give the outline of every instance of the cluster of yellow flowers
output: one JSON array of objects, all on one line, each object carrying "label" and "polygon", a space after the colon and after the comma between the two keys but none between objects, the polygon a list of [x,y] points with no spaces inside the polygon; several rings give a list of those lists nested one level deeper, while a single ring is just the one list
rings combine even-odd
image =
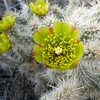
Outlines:
[{"label": "cluster of yellow flowers", "polygon": [[11,50],[12,46],[11,40],[8,34],[6,33],[14,26],[15,22],[15,17],[11,14],[9,14],[5,16],[1,19],[3,20],[0,20],[0,54],[2,54],[10,50]]},{"label": "cluster of yellow flowers", "polygon": [[[56,70],[63,71],[72,69],[76,68],[78,63],[82,57],[84,52],[84,47],[83,43],[79,40],[80,31],[75,27],[69,24],[69,23],[57,21],[55,22],[54,22],[52,27],[44,26],[40,27],[37,32],[33,34],[33,38],[36,44],[34,47],[34,57],[38,63],[44,63],[48,69],[49,68]],[[11,49],[12,47],[11,41],[10,38],[6,32],[14,26],[15,22],[15,17],[12,15],[8,15],[4,17],[3,18],[0,22],[0,33],[1,31],[0,38],[0,54],[1,54]],[[30,10],[36,15],[41,16],[43,16],[47,14],[49,10],[49,4],[48,0],[36,0],[36,2],[34,3],[31,2],[29,5]]]},{"label": "cluster of yellow flowers", "polygon": [[[83,44],[79,39],[79,33],[80,33],[78,29],[73,26],[70,25],[70,24],[63,22],[61,22],[57,21],[56,23],[55,21],[52,28],[50,28],[47,26],[43,26],[35,33],[34,34],[33,38],[36,43],[37,43],[34,47],[34,58],[35,58],[37,62],[45,64],[47,68],[51,68],[52,69],[61,71],[68,70],[76,68],[78,63],[82,57],[84,52],[84,48]],[[41,16],[43,16],[47,14],[49,10],[49,5],[48,0],[36,0],[36,2],[34,3],[31,2],[29,5],[30,10],[36,15]]]}]

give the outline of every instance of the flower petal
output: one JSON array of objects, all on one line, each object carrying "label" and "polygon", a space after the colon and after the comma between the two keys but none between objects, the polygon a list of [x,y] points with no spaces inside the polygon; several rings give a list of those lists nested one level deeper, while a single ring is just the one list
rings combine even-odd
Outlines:
[{"label": "flower petal", "polygon": [[72,28],[71,25],[68,24],[68,23],[56,21],[56,23],[55,21],[53,25],[54,31],[56,34],[60,34],[64,35],[65,32],[67,36],[68,35],[69,35],[71,31]]},{"label": "flower petal", "polygon": [[36,43],[40,44],[44,44],[44,39],[48,36],[49,32],[49,28],[47,26],[44,26],[40,27],[38,31],[35,33],[34,32],[33,38]]},{"label": "flower petal", "polygon": [[36,12],[36,7],[31,1],[29,4],[29,7],[32,12],[33,14],[35,10]]},{"label": "flower petal", "polygon": [[12,15],[10,16],[8,16],[8,22],[10,25],[11,28],[14,24],[15,22],[15,17]]},{"label": "flower petal", "polygon": [[82,58],[84,51],[84,46],[82,42],[78,42],[80,43],[76,46],[76,61],[78,61]]},{"label": "flower petal", "polygon": [[43,0],[36,0],[36,3],[34,4],[38,5],[45,6],[45,1]]},{"label": "flower petal", "polygon": [[48,65],[45,61],[44,63],[46,64],[47,68],[48,68],[59,71],[64,71],[74,69],[71,67],[72,63],[69,65],[65,64],[67,65],[61,66],[57,66],[49,64]]},{"label": "flower petal", "polygon": [[43,61],[42,49],[41,48],[39,45],[35,45],[34,48],[34,55],[35,59],[38,63],[42,63]]},{"label": "flower petal", "polygon": [[79,31],[76,27],[72,27],[71,36],[73,39],[78,39],[80,34],[80,29]]}]

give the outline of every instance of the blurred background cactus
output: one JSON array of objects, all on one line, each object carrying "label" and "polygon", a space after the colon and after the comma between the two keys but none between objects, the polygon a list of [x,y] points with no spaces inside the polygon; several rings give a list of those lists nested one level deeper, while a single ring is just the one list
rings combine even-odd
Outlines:
[{"label": "blurred background cactus", "polygon": [[[0,17],[0,22],[3,22],[3,19],[5,15],[9,12],[13,12],[16,21],[11,21],[13,20],[11,17],[10,23],[15,22],[14,27],[12,23],[9,30],[7,30],[7,34],[2,33],[3,31],[0,34],[0,53],[2,48],[2,55],[0,55],[0,100],[100,100],[100,1],[98,0],[87,0],[89,1],[83,0],[49,0],[49,9],[45,16],[39,17],[35,14],[30,11],[29,3],[31,2],[35,3],[35,0],[1,0],[0,3]],[[77,41],[77,43],[82,42],[82,48],[84,43],[84,50],[83,49],[77,49],[83,52],[81,53],[83,54],[77,54],[81,56],[80,57],[78,64],[76,64],[75,68],[71,70],[58,71],[51,68],[46,67],[44,62],[40,63],[38,63],[40,59],[38,61],[34,55],[35,42],[37,41],[33,41],[33,35],[35,35],[38,30],[44,25],[49,28],[49,32],[54,32],[53,31],[52,27],[54,22],[61,22],[65,22],[76,28],[80,30],[79,41]],[[60,54],[62,53],[62,49],[58,47],[54,47],[56,49],[54,49],[56,54]],[[63,29],[62,25],[58,25],[58,30],[59,28]],[[52,44],[52,40],[54,43],[53,37],[51,40],[51,46]],[[13,44],[13,48],[11,50],[11,43]],[[0,24],[1,25],[0,29],[1,31],[2,23],[0,23]],[[11,24],[7,23],[8,27]],[[37,45],[41,46],[43,44],[39,45],[37,42]],[[37,38],[39,38],[44,39],[42,38],[37,36]],[[58,31],[57,29],[59,35],[60,30]],[[43,30],[43,34],[45,29]],[[8,22],[10,21],[5,21]]]}]

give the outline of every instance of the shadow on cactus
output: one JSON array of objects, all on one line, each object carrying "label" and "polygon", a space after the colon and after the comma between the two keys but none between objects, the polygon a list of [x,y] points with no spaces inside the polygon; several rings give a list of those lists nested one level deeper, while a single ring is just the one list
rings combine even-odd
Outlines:
[{"label": "shadow on cactus", "polygon": [[78,63],[82,57],[84,52],[84,47],[83,43],[79,40],[80,31],[76,28],[75,27],[68,24],[68,23],[56,21],[55,23],[54,21],[53,27],[44,26],[40,27],[36,33],[34,33],[33,37],[35,42],[38,44],[34,46],[34,56],[37,62],[39,63],[43,63],[45,64],[47,68],[52,68],[50,69],[61,71],[70,70],[76,68]]},{"label": "shadow on cactus", "polygon": [[14,26],[15,22],[15,17],[11,14],[8,15],[3,17],[1,21],[0,19],[0,32],[5,32],[9,30]]},{"label": "shadow on cactus", "polygon": [[12,49],[12,46],[10,38],[8,34],[4,33],[0,34],[0,55]]},{"label": "shadow on cactus", "polygon": [[33,14],[34,13],[35,15],[42,16],[43,16],[47,14],[49,10],[49,4],[48,0],[44,1],[46,0],[36,0],[36,2],[34,3],[31,2],[29,5],[29,7]]}]

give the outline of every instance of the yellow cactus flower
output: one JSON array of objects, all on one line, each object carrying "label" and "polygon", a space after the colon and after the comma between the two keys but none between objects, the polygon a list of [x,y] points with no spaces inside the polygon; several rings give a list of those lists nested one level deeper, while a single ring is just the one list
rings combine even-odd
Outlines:
[{"label": "yellow cactus flower", "polygon": [[30,2],[29,7],[32,12],[33,13],[39,16],[43,16],[47,14],[49,10],[49,5],[48,0],[36,0],[36,2],[34,3]]},{"label": "yellow cactus flower", "polygon": [[5,15],[2,19],[1,21],[0,19],[0,32],[5,32],[9,30],[14,26],[15,22],[15,17],[11,14],[6,16]]},{"label": "yellow cactus flower", "polygon": [[0,55],[12,49],[12,46],[11,41],[9,35],[5,33],[1,33],[0,36]]},{"label": "yellow cactus flower", "polygon": [[43,63],[45,64],[47,68],[51,68],[52,69],[61,71],[70,70],[76,68],[78,63],[82,57],[84,52],[84,47],[83,43],[79,40],[80,31],[76,28],[75,27],[70,25],[70,24],[64,22],[56,21],[56,23],[55,21],[53,25],[50,29],[48,26],[44,26],[40,27],[36,33],[34,33],[33,38],[36,43],[37,43],[34,47],[34,57],[38,63]]}]

